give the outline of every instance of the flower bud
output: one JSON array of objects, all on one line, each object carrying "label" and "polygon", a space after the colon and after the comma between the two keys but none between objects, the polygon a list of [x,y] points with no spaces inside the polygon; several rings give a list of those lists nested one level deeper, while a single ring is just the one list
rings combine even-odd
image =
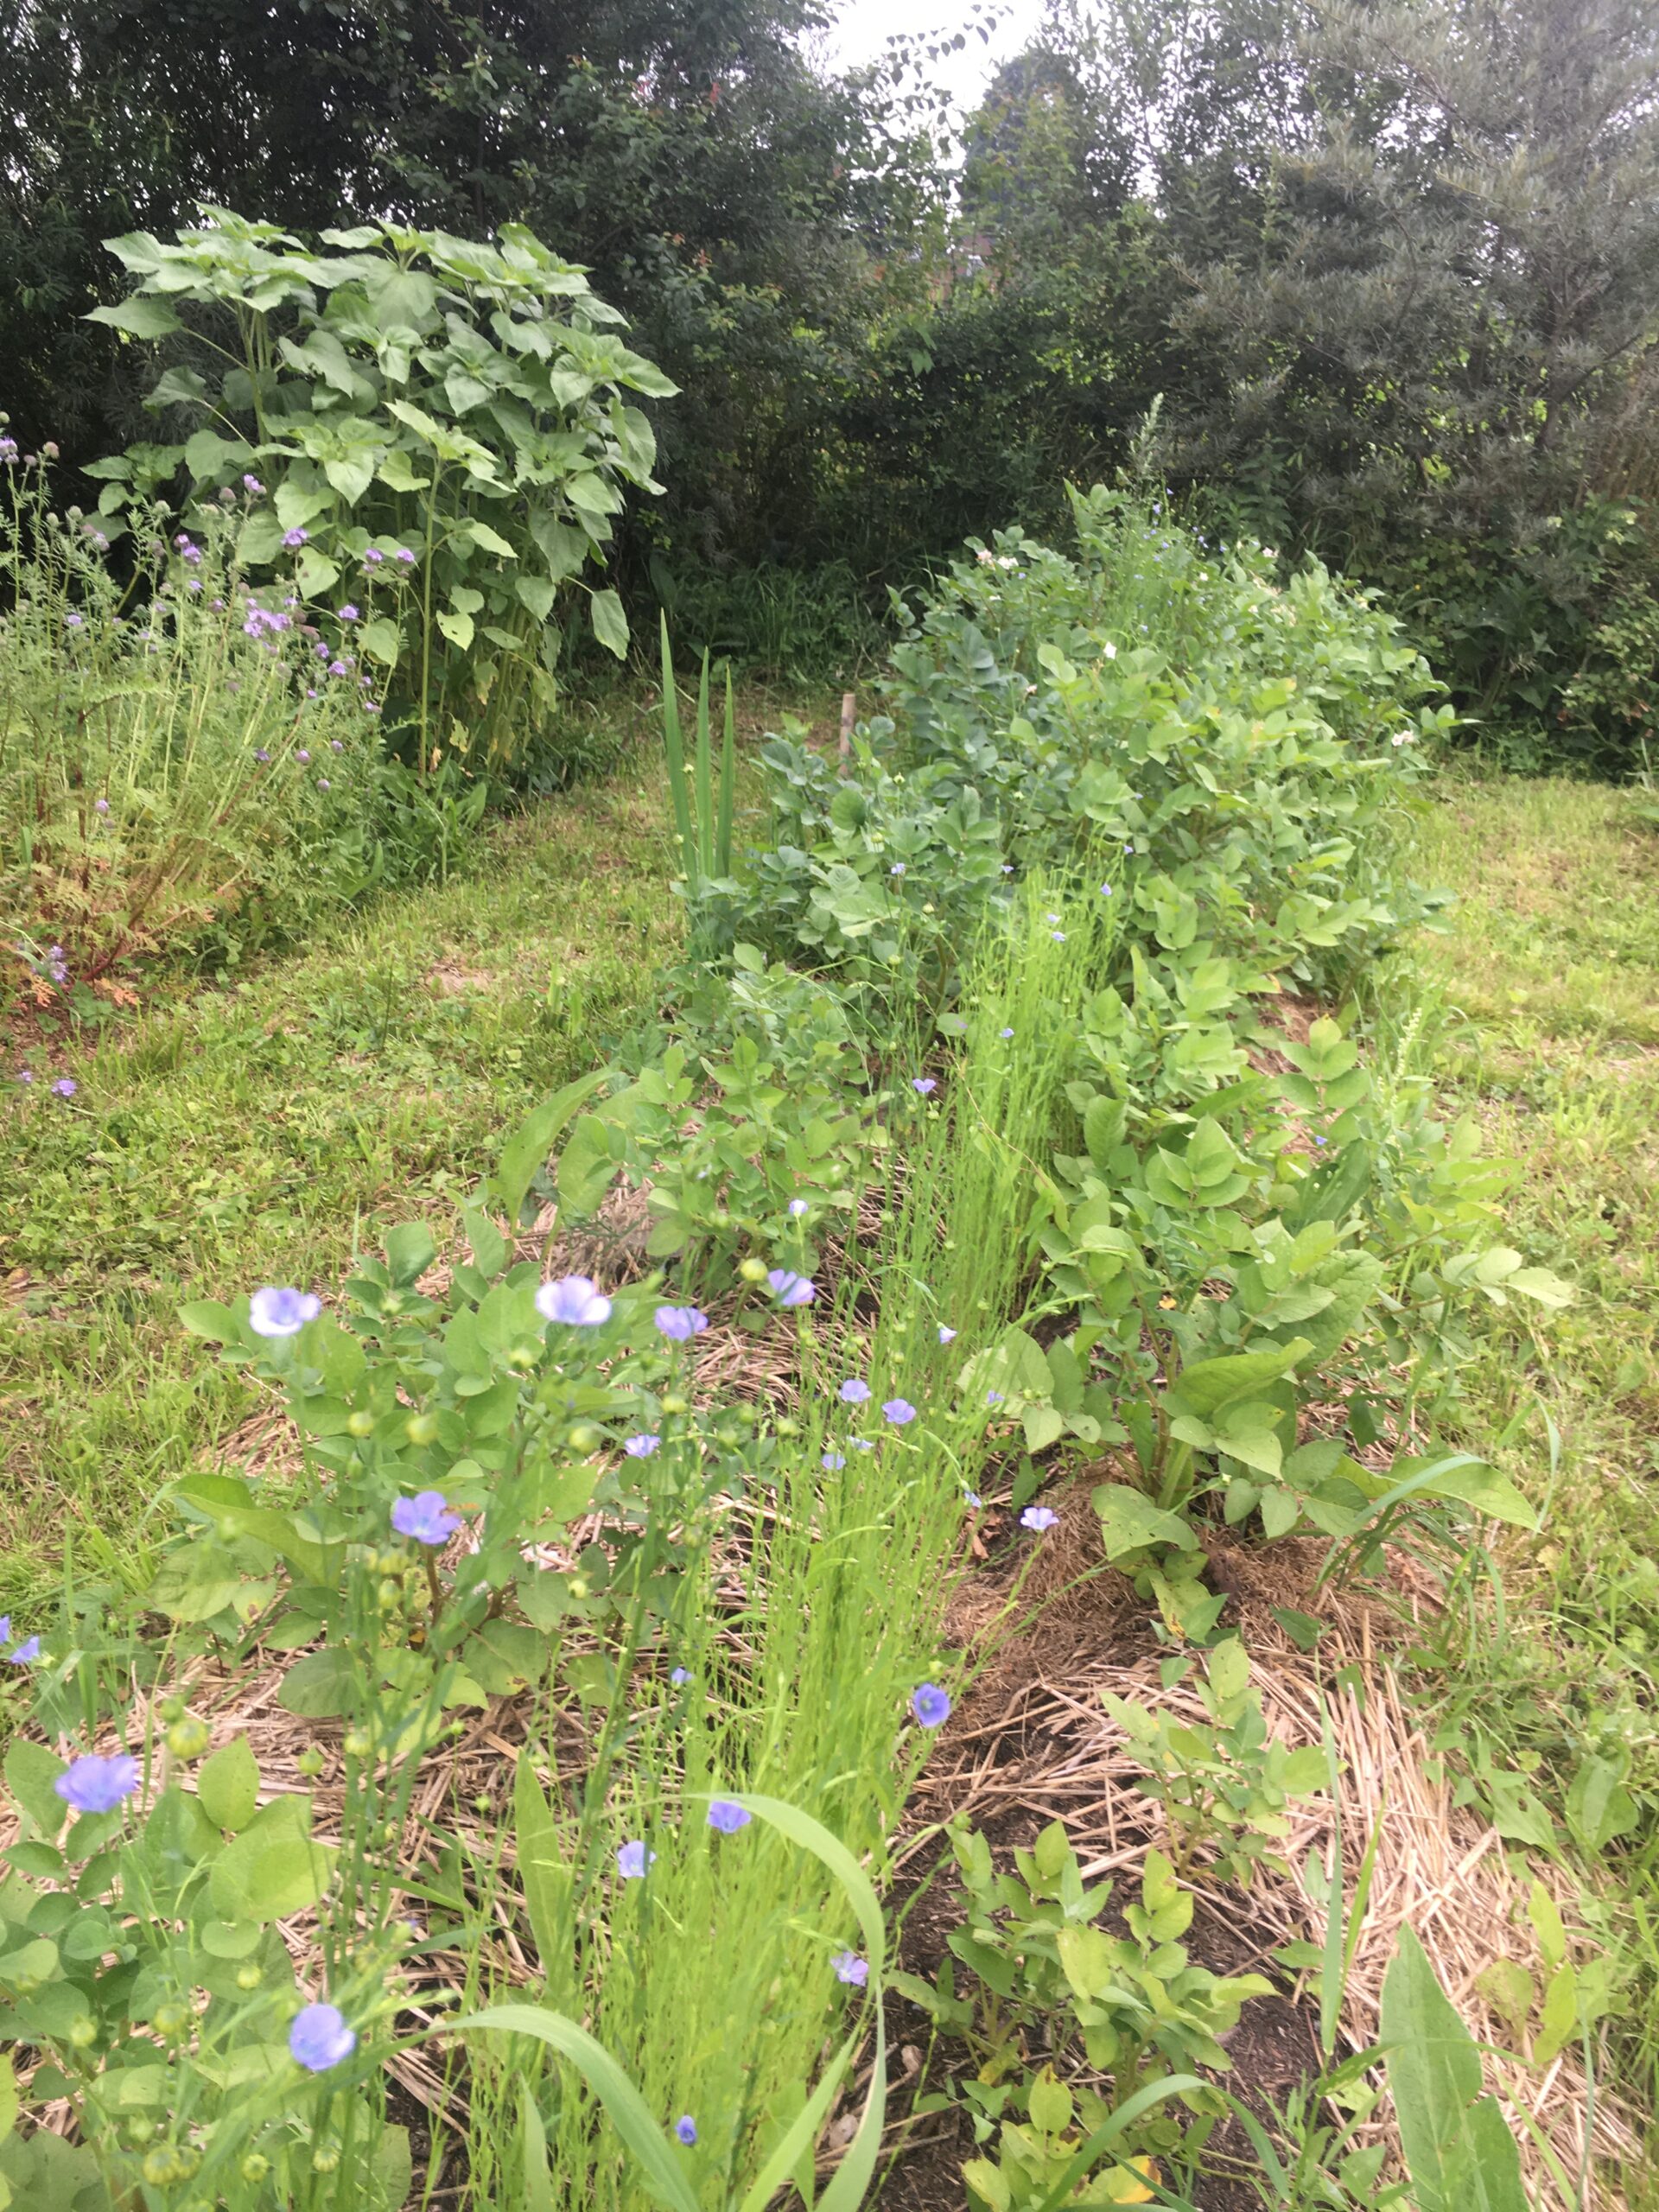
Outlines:
[{"label": "flower bud", "polygon": [[438,1423],[435,1417],[429,1413],[412,1416],[405,1424],[405,1434],[410,1443],[417,1447],[424,1447],[435,1441],[438,1433]]},{"label": "flower bud", "polygon": [[175,1694],[169,1694],[161,1700],[158,1709],[162,1719],[168,1723],[176,1722],[184,1717],[187,1708],[183,1700]]},{"label": "flower bud", "polygon": [[664,1414],[671,1416],[683,1415],[689,1409],[689,1402],[683,1396],[677,1394],[671,1394],[664,1397],[661,1402]]},{"label": "flower bud", "polygon": [[367,1408],[355,1408],[348,1415],[346,1425],[347,1433],[355,1439],[362,1440],[372,1435],[376,1425],[374,1414]]},{"label": "flower bud", "polygon": [[315,1745],[307,1748],[295,1762],[299,1772],[308,1778],[314,1777],[321,1773],[325,1764],[323,1752]]},{"label": "flower bud", "polygon": [[591,1586],[587,1578],[581,1575],[573,1575],[569,1583],[569,1595],[575,1599],[584,1599],[589,1596]]},{"label": "flower bud", "polygon": [[346,1732],[343,1742],[343,1749],[347,1757],[360,1758],[367,1755],[371,1748],[371,1740],[367,1732],[360,1728],[354,1728]]},{"label": "flower bud", "polygon": [[246,1993],[258,1988],[261,1979],[261,1971],[257,1964],[251,1962],[240,1967],[235,1977],[237,1986]]},{"label": "flower bud", "polygon": [[208,1750],[211,1744],[211,1732],[206,1722],[198,1716],[187,1713],[167,1730],[165,1739],[167,1749],[174,1758],[186,1762],[200,1759]]},{"label": "flower bud", "polygon": [[338,2146],[331,2144],[318,2146],[313,2153],[312,2164],[314,2171],[325,2175],[332,2174],[338,2170],[340,2161],[340,2153]]},{"label": "flower bud", "polygon": [[264,2180],[270,2172],[270,2161],[263,2152],[254,2152],[249,2153],[241,2163],[240,2176],[245,2182],[256,2184]]},{"label": "flower bud", "polygon": [[742,1281],[748,1284],[757,1286],[766,1281],[768,1271],[765,1261],[757,1256],[752,1256],[741,1262],[738,1271]]},{"label": "flower bud", "polygon": [[175,2000],[159,2006],[152,2017],[152,2024],[157,2034],[167,2040],[178,2036],[188,2026],[192,2016],[188,2007]]}]

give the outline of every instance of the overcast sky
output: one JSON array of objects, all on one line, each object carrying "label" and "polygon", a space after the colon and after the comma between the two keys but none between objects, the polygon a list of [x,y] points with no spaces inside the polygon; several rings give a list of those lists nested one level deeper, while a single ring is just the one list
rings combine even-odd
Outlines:
[{"label": "overcast sky", "polygon": [[[969,27],[976,18],[969,6],[949,0],[841,0],[836,24],[827,41],[828,59],[839,67],[849,67],[878,57],[894,35],[926,39]],[[973,108],[995,67],[1020,50],[1043,16],[1041,0],[987,0],[1000,17],[988,44],[971,29],[963,50],[944,57],[929,68],[932,79],[950,91],[960,109]]]}]

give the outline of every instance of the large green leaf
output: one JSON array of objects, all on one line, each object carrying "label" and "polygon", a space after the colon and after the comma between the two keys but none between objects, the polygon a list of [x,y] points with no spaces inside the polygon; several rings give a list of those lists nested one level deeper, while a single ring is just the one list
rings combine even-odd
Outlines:
[{"label": "large green leaf", "polygon": [[518,1753],[514,1789],[514,1827],[517,1870],[544,1975],[552,1973],[560,1960],[565,1925],[565,1909],[572,1891],[572,1869],[561,1847],[556,1823],[550,1805],[540,1788],[526,1749]]},{"label": "large green leaf", "polygon": [[502,1150],[493,1179],[498,1197],[510,1223],[516,1222],[525,1193],[537,1171],[545,1164],[552,1147],[575,1109],[607,1081],[612,1071],[603,1068],[568,1084],[527,1115]]},{"label": "large green leaf", "polygon": [[1189,1524],[1177,1514],[1160,1509],[1142,1493],[1127,1485],[1109,1483],[1097,1485],[1090,1497],[1101,1521],[1104,1547],[1108,1559],[1112,1560],[1153,1544],[1172,1544],[1184,1549],[1195,1548],[1198,1539]]},{"label": "large green leaf", "polygon": [[96,306],[84,319],[111,327],[134,338],[156,340],[180,329],[179,318],[162,299],[139,293],[120,302]]},{"label": "large green leaf", "polygon": [[620,659],[626,659],[629,645],[629,629],[626,615],[619,595],[613,589],[593,593],[590,611],[594,633],[599,641]]},{"label": "large green leaf", "polygon": [[1261,1351],[1227,1355],[1198,1362],[1182,1370],[1168,1395],[1170,1404],[1208,1420],[1223,1407],[1254,1395],[1265,1385],[1277,1380],[1308,1354],[1308,1339],[1298,1336],[1283,1346]]},{"label": "large green leaf", "polygon": [[224,1920],[266,1922],[287,1916],[317,1904],[329,1887],[336,1852],[313,1841],[308,1832],[308,1805],[295,1798],[276,1799],[256,1824],[234,1839],[213,1862],[209,1882],[213,1910]]},{"label": "large green leaf", "polygon": [[1414,1930],[1408,1924],[1401,1928],[1396,1953],[1386,1974],[1381,2005],[1380,2037],[1388,2049],[1387,2069],[1402,2144],[1421,2212],[1457,2212],[1448,2190],[1450,2164],[1456,2162],[1469,2110],[1483,2088],[1481,2058],[1468,2030],[1443,1992]]}]

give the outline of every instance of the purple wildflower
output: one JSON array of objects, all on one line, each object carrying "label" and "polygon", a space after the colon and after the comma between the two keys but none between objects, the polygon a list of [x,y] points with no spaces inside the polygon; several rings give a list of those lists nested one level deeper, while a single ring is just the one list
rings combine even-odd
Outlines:
[{"label": "purple wildflower", "polygon": [[695,1306],[672,1306],[664,1305],[657,1308],[653,1317],[658,1330],[667,1338],[676,1343],[685,1343],[709,1328],[708,1317]]},{"label": "purple wildflower", "polygon": [[627,1438],[624,1443],[623,1449],[627,1455],[638,1459],[644,1459],[654,1455],[659,1448],[661,1440],[658,1435],[643,1433]]},{"label": "purple wildflower", "polygon": [[54,1781],[54,1792],[69,1807],[83,1815],[108,1813],[140,1788],[138,1761],[130,1755],[119,1754],[109,1757],[90,1756],[77,1758]]},{"label": "purple wildflower", "polygon": [[925,1728],[932,1729],[941,1726],[951,1712],[951,1700],[943,1689],[931,1683],[924,1683],[916,1689],[910,1701],[910,1708],[917,1722]]},{"label": "purple wildflower", "polygon": [[321,1300],[315,1294],[285,1287],[266,1287],[254,1291],[250,1300],[250,1325],[256,1334],[270,1339],[294,1336],[321,1312]]},{"label": "purple wildflower", "polygon": [[710,1804],[707,1817],[708,1825],[721,1834],[733,1834],[750,1824],[753,1816],[747,1808],[733,1801],[715,1799]]},{"label": "purple wildflower", "polygon": [[350,2056],[357,2046],[358,2037],[337,2007],[328,2003],[315,2003],[303,2007],[289,2026],[289,2053],[302,2068],[314,2074],[327,2072]]},{"label": "purple wildflower", "polygon": [[396,1533],[433,1548],[442,1546],[461,1524],[461,1516],[449,1509],[442,1492],[430,1489],[396,1499],[391,1510],[391,1523]]},{"label": "purple wildflower", "polygon": [[683,2146],[694,2148],[698,2139],[697,2130],[693,2118],[688,2113],[680,2116],[674,2124],[673,2132],[677,2141]]},{"label": "purple wildflower", "polygon": [[648,1851],[643,1840],[634,1840],[623,1843],[615,1854],[619,1875],[625,1880],[644,1879],[650,1864],[655,1863],[658,1854]]},{"label": "purple wildflower", "polygon": [[291,550],[303,546],[308,541],[308,533],[303,528],[295,527],[284,532],[282,540],[283,546]]},{"label": "purple wildflower", "polygon": [[842,1382],[836,1395],[842,1402],[854,1405],[861,1405],[868,1402],[873,1395],[870,1387],[860,1378],[850,1377]]},{"label": "purple wildflower", "polygon": [[798,1307],[811,1304],[817,1294],[811,1280],[791,1270],[775,1268],[768,1271],[767,1282],[779,1305],[785,1307]]},{"label": "purple wildflower", "polygon": [[832,1956],[830,1965],[837,1980],[849,1986],[862,1988],[868,1985],[869,1969],[868,1961],[859,1955],[849,1949],[843,1949]]},{"label": "purple wildflower", "polygon": [[1020,1516],[1020,1525],[1027,1529],[1041,1534],[1058,1524],[1060,1516],[1054,1510],[1045,1506],[1033,1505],[1025,1509]]},{"label": "purple wildflower", "polygon": [[916,1417],[917,1408],[903,1398],[897,1397],[884,1402],[881,1410],[887,1422],[896,1427],[906,1425]]},{"label": "purple wildflower", "polygon": [[613,1301],[598,1291],[596,1284],[585,1275],[575,1274],[543,1284],[535,1295],[536,1310],[545,1320],[564,1325],[591,1327],[601,1325],[610,1319]]}]

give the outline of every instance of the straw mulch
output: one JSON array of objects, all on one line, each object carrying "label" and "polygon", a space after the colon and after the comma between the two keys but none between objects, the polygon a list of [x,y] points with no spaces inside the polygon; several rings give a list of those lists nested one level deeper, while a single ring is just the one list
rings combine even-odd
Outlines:
[{"label": "straw mulch", "polygon": [[[1294,1804],[1283,1854],[1290,1868],[1329,1865],[1338,1821],[1349,1908],[1358,1865],[1374,1828],[1379,1839],[1370,1899],[1344,1998],[1344,2033],[1354,2050],[1377,2041],[1382,1985],[1402,1924],[1411,1924],[1473,2037],[1488,2046],[1488,2080],[1504,2101],[1536,2202],[1576,2212],[1618,2202],[1595,2167],[1631,2160],[1640,2150],[1637,2122],[1599,2083],[1593,2096],[1572,2046],[1540,2075],[1496,2056],[1512,2038],[1478,1986],[1485,1968],[1508,1957],[1542,1980],[1525,1901],[1533,1879],[1542,1881],[1573,1927],[1577,1894],[1570,1877],[1539,1853],[1522,1859],[1471,1808],[1458,1807],[1420,1719],[1408,1708],[1390,1655],[1411,1609],[1425,1603],[1408,1560],[1392,1558],[1397,1586],[1390,1592],[1311,1591],[1325,1547],[1290,1540],[1265,1551],[1217,1546],[1212,1553],[1213,1586],[1229,1590],[1270,1729],[1291,1745],[1321,1743],[1321,1700],[1344,1767],[1338,1804],[1322,1795]],[[914,1834],[956,1815],[1000,1825],[1011,1813],[1064,1821],[1088,1878],[1137,1877],[1147,1842],[1167,1843],[1160,1811],[1136,1785],[1140,1770],[1101,1700],[1103,1692],[1205,1719],[1187,1686],[1164,1692],[1141,1600],[1113,1573],[1066,1587],[1100,1555],[1086,1488],[1066,1498],[1051,1554],[1019,1592],[1016,1622],[1050,1596],[1037,1622],[998,1649],[1011,1584],[993,1570],[960,1586],[951,1626],[965,1648],[991,1655],[924,1773],[910,1819]],[[1325,1916],[1296,1874],[1263,1876],[1247,1896],[1221,1892],[1230,1920],[1248,1930],[1259,1962],[1279,1943],[1299,1937],[1323,1942]],[[1327,1625],[1313,1653],[1300,1650],[1273,1619],[1274,1605],[1314,1611]],[[1538,2130],[1580,2194],[1562,2198],[1531,2131]]]}]

